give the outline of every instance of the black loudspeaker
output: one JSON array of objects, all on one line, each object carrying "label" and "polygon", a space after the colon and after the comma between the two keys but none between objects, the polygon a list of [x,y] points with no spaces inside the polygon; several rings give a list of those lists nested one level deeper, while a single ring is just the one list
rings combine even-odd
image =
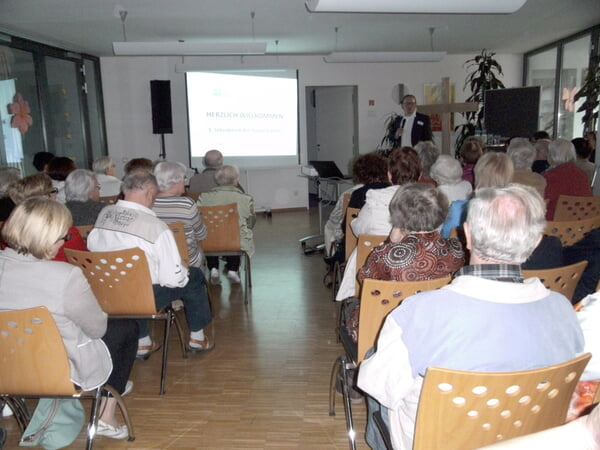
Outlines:
[{"label": "black loudspeaker", "polygon": [[151,80],[150,83],[151,92],[152,114],[153,134],[173,134],[171,99],[170,84],[170,80]]}]

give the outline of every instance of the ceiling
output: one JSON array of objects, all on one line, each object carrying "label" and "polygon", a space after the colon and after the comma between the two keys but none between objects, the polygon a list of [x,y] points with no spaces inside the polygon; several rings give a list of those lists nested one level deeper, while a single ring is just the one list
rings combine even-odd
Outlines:
[{"label": "ceiling", "polygon": [[[241,42],[248,41],[268,42],[267,54],[326,54],[332,51],[430,51],[446,51],[451,54],[475,53],[484,48],[500,53],[523,53],[600,23],[600,0],[528,0],[520,10],[510,15],[473,15],[310,13],[301,0],[0,0],[0,31],[78,52],[101,56],[112,55],[112,42],[125,40],[119,10],[127,10],[125,29],[129,41]],[[435,29],[431,40],[429,28]]]}]

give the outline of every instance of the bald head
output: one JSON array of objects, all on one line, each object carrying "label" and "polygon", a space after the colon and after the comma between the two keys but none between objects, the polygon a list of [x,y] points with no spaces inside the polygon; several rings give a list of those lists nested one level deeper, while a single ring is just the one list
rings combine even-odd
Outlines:
[{"label": "bald head", "polygon": [[217,150],[210,150],[205,153],[204,159],[204,165],[206,168],[217,169],[221,168],[223,164],[223,156],[221,152]]}]

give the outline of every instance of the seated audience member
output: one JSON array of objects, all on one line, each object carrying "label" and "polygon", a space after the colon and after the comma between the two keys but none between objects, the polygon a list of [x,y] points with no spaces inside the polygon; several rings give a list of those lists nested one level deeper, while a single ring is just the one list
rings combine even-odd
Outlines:
[{"label": "seated audience member", "polygon": [[589,261],[576,287],[572,300],[574,304],[588,295],[594,293],[600,281],[600,228],[596,228],[588,233],[580,240],[574,244],[563,249],[564,265],[570,265],[584,260]]},{"label": "seated audience member", "polygon": [[430,174],[430,169],[440,155],[440,151],[439,150],[432,141],[420,141],[414,147],[414,149],[417,153],[420,159],[421,165],[421,174],[419,182],[429,183],[435,186],[437,184]]},{"label": "seated audience member", "polygon": [[[505,187],[511,182],[514,172],[514,166],[512,160],[507,154],[498,152],[491,151],[484,154],[478,161],[473,171],[476,190],[485,187]],[[450,233],[453,228],[461,228],[466,216],[467,206],[470,200],[455,200],[450,206],[448,217],[442,226],[441,233],[442,237],[449,237]]]},{"label": "seated audience member", "polygon": [[[388,178],[392,185],[381,189],[372,189],[366,192],[366,201],[359,214],[351,223],[351,229],[356,236],[363,234],[389,235],[391,228],[389,204],[400,185],[417,182],[421,173],[420,161],[415,151],[409,147],[395,148],[390,154],[388,161]],[[348,258],[340,287],[336,296],[337,301],[354,296],[356,275],[356,248]]]},{"label": "seated audience member", "polygon": [[586,142],[586,146],[590,149],[591,153],[589,159],[592,162],[596,162],[596,131],[587,131],[584,136],[585,142]]},{"label": "seated audience member", "polygon": [[[133,320],[107,320],[107,314],[102,311],[85,277],[79,268],[66,263],[51,261],[63,244],[71,226],[71,216],[65,206],[47,198],[38,197],[28,199],[16,206],[2,230],[2,236],[9,247],[0,252],[0,310],[15,310],[45,305],[53,316],[64,342],[71,369],[71,381],[85,390],[93,389],[107,382],[120,393],[125,393],[129,375],[134,361],[137,343],[137,323]],[[119,426],[115,414],[116,400],[112,397],[103,397],[99,410],[101,415],[95,433],[119,440],[128,437],[127,425]],[[132,388],[131,381],[128,390]]]},{"label": "seated audience member", "polygon": [[35,153],[32,164],[38,172],[46,172],[48,163],[55,157],[54,153],[42,151]]},{"label": "seated audience member", "polygon": [[570,141],[574,146],[576,154],[576,158],[574,164],[584,172],[587,176],[589,180],[590,186],[596,169],[595,163],[589,161],[592,150],[588,145],[584,138],[576,138]]},{"label": "seated audience member", "polygon": [[65,204],[71,213],[73,220],[75,226],[94,224],[100,211],[107,205],[99,201],[100,186],[93,172],[83,169],[77,169],[68,175],[65,181],[65,190],[66,202]]},{"label": "seated audience member", "polygon": [[206,192],[215,187],[218,187],[215,178],[216,171],[223,166],[223,156],[221,152],[217,150],[210,150],[205,153],[203,160],[203,162],[205,169],[200,173],[195,174],[190,180],[189,189],[190,192],[201,193]]},{"label": "seated audience member", "polygon": [[14,208],[15,204],[10,197],[8,191],[10,185],[21,178],[21,174],[19,169],[14,167],[0,167],[0,221],[5,221],[8,217]]},{"label": "seated audience member", "polygon": [[152,172],[154,164],[150,159],[146,158],[133,158],[126,163],[124,167],[125,174],[138,169],[142,169],[147,171]]},{"label": "seated audience member", "polygon": [[[143,169],[138,169],[128,173],[123,180],[124,200],[118,200],[116,204],[106,206],[99,215],[94,228],[88,236],[88,245],[91,251],[113,251],[138,247],[142,249],[147,257],[157,309],[161,309],[174,300],[181,299],[185,306],[185,312],[190,331],[189,349],[193,353],[211,350],[215,344],[205,335],[204,329],[212,320],[208,301],[205,280],[201,271],[196,267],[187,268],[183,266],[177,246],[172,233],[167,225],[157,217],[151,209],[158,191],[156,180],[153,174]],[[144,357],[159,348],[151,342],[147,320],[139,321],[138,357]]]},{"label": "seated audience member", "polygon": [[536,150],[527,138],[513,138],[507,150],[507,154],[511,157],[515,169],[512,182],[530,186],[537,190],[540,195],[543,199],[546,185],[546,180],[539,174],[530,169],[536,157]]},{"label": "seated audience member", "polygon": [[[334,256],[329,254],[332,244],[336,241],[340,243],[339,248],[342,246],[344,237],[345,229],[342,225],[345,221],[345,214],[343,202],[345,196],[350,195],[356,190],[367,184],[371,183],[377,179],[376,168],[381,166],[385,169],[379,172],[386,173],[387,169],[387,164],[382,156],[374,152],[358,156],[353,163],[352,174],[356,184],[342,193],[339,197],[324,227],[324,237],[325,249],[327,256]],[[340,262],[345,259],[343,253],[340,257]],[[335,262],[335,259],[330,262]]]},{"label": "seated audience member", "polygon": [[[249,256],[253,255],[255,250],[252,229],[256,221],[253,198],[239,189],[239,173],[237,167],[226,165],[217,170],[215,174],[215,178],[217,186],[201,194],[198,202],[203,206],[215,206],[236,203],[239,217],[240,237],[241,249],[245,251]],[[233,283],[240,283],[239,271],[240,263],[240,256],[229,256],[225,257],[227,274],[227,278]],[[210,272],[210,280],[212,284],[220,284],[219,265],[219,257],[207,257],[207,265]]]},{"label": "seated audience member", "polygon": [[178,162],[163,161],[157,164],[154,171],[159,191],[152,208],[157,217],[168,224],[179,221],[183,223],[189,255],[189,266],[201,268],[204,257],[198,242],[204,240],[207,234],[206,228],[200,217],[197,205],[191,198],[185,196],[185,181],[187,170],[185,166]]},{"label": "seated audience member", "polygon": [[93,161],[93,171],[96,175],[96,178],[100,186],[99,196],[104,197],[115,196],[119,195],[121,188],[121,180],[115,177],[115,163],[107,156],[103,156]]},{"label": "seated audience member", "polygon": [[[516,184],[503,188],[481,188],[470,202],[464,229],[470,254],[470,264],[459,270],[451,284],[441,289],[417,294],[404,300],[386,319],[380,333],[375,353],[361,364],[358,376],[358,387],[369,395],[369,416],[379,408],[391,432],[395,449],[411,449],[418,398],[427,367],[433,366],[472,371],[520,371],[561,363],[573,358],[584,350],[584,340],[581,328],[571,304],[564,296],[546,289],[538,278],[523,279],[520,266],[537,244],[545,228],[544,201],[532,188]],[[374,448],[378,448],[377,433],[370,418],[367,427],[367,442]]]},{"label": "seated audience member", "polygon": [[538,139],[534,144],[536,151],[536,157],[532,165],[532,170],[533,172],[541,174],[547,170],[550,166],[547,159],[548,149],[549,144],[552,142],[550,139]]},{"label": "seated audience member", "polygon": [[448,155],[440,155],[431,168],[431,177],[437,184],[438,189],[446,196],[449,205],[456,201],[463,201],[468,199],[472,192],[472,185],[467,181],[462,179],[462,169],[460,163],[454,158]]},{"label": "seated audience member", "polygon": [[460,159],[463,165],[463,173],[462,178],[470,183],[473,188],[475,184],[474,177],[474,169],[475,165],[484,152],[483,143],[480,138],[473,136],[465,139],[459,151]]},{"label": "seated audience member", "polygon": [[[361,282],[366,279],[405,281],[421,281],[452,276],[464,263],[464,256],[461,243],[456,239],[443,239],[437,231],[445,219],[448,211],[448,200],[436,187],[423,183],[411,183],[399,187],[390,202],[389,209],[392,228],[388,239],[371,251],[364,265],[358,272],[357,278]],[[358,321],[359,303],[358,299],[345,307],[346,326],[341,329],[342,336],[352,339],[353,345],[358,343]]]},{"label": "seated audience member", "polygon": [[530,141],[534,144],[540,140],[551,140],[551,138],[548,132],[544,130],[539,130],[535,132],[534,132]]},{"label": "seated audience member", "polygon": [[66,200],[64,188],[65,180],[70,173],[76,169],[75,165],[72,159],[67,157],[55,157],[48,163],[46,172],[52,180],[52,184],[58,191],[56,200],[64,204]]},{"label": "seated audience member", "polygon": [[[53,186],[52,181],[48,175],[44,173],[39,173],[34,175],[28,176],[11,184],[9,188],[9,194],[13,202],[18,205],[29,198],[36,197],[45,197],[52,200],[56,200],[58,189]],[[67,262],[63,247],[78,250],[87,251],[86,245],[78,230],[75,226],[71,225],[65,237],[66,238],[53,259],[57,261]]]},{"label": "seated audience member", "polygon": [[545,192],[545,197],[547,200],[547,205],[546,220],[553,220],[559,195],[584,196],[591,196],[593,195],[589,180],[583,171],[574,164],[575,156],[575,150],[572,143],[564,139],[558,139],[549,143],[548,150],[548,161],[551,167],[541,175],[546,179],[547,184]]}]

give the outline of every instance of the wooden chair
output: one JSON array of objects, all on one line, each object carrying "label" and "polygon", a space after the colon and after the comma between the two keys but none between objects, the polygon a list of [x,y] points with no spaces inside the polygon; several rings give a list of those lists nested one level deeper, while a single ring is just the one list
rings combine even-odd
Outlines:
[{"label": "wooden chair", "polygon": [[94,225],[79,225],[74,227],[79,231],[79,232],[83,240],[86,241],[89,234],[94,227]]},{"label": "wooden chair", "polygon": [[[345,212],[346,221],[345,232],[345,259],[347,260],[349,256],[357,245],[358,240],[356,236],[354,235],[350,226],[350,222],[358,215],[360,209],[356,208],[350,208],[346,207]],[[337,261],[334,264],[332,278],[332,300],[335,301],[338,289],[340,285],[344,271],[345,265],[345,261],[341,263]]]},{"label": "wooden chair", "polygon": [[99,198],[99,201],[105,203],[109,204],[113,204],[117,202],[118,200],[119,195],[116,195],[112,196],[104,196]]},{"label": "wooden chair", "polygon": [[431,367],[427,369],[420,396],[416,421],[413,450],[443,449],[448,450],[466,450],[473,449],[499,441],[547,429],[564,423],[571,398],[580,376],[591,357],[589,352],[572,360],[552,366],[520,372],[471,372]]},{"label": "wooden chair", "polygon": [[23,432],[32,418],[22,398],[56,397],[61,398],[91,399],[92,405],[86,433],[87,437],[86,448],[91,449],[95,438],[99,403],[102,390],[106,391],[115,397],[124,417],[129,433],[128,441],[133,441],[135,437],[128,411],[119,393],[107,384],[91,391],[83,391],[76,388],[70,378],[70,365],[61,335],[51,314],[45,306],[34,308],[0,312],[0,397],[4,399],[12,410],[20,428]]},{"label": "wooden chair", "polygon": [[559,238],[563,247],[572,245],[582,239],[586,233],[600,227],[600,216],[577,220],[553,221],[548,221],[545,229],[544,234],[551,236],[555,236]]},{"label": "wooden chair", "polygon": [[197,202],[199,198],[200,194],[200,193],[188,191],[186,191],[185,196],[189,197],[190,198],[195,202]]},{"label": "wooden chair", "polygon": [[168,344],[171,327],[174,323],[179,336],[183,358],[187,358],[187,349],[182,326],[171,304],[159,311],[156,308],[151,278],[145,253],[138,248],[107,252],[87,252],[70,249],[64,249],[68,262],[81,268],[89,283],[102,309],[112,318],[151,320],[161,320],[165,322],[162,344],[162,362],[159,394],[163,395],[165,391]]},{"label": "wooden chair", "polygon": [[186,267],[189,266],[189,254],[185,232],[183,224],[181,221],[177,221],[168,224],[173,234],[182,260]]},{"label": "wooden chair", "polygon": [[236,202],[231,204],[214,206],[199,206],[199,210],[203,221],[207,228],[207,237],[199,243],[207,257],[214,256],[218,257],[225,256],[241,256],[245,263],[244,294],[244,302],[248,305],[251,286],[252,286],[250,257],[241,247],[240,228],[238,212]]},{"label": "wooden chair", "polygon": [[[385,241],[389,237],[386,235],[379,235],[363,234],[358,237],[357,249],[356,266],[356,274],[358,274],[358,271],[362,268],[366,261],[369,255],[373,249]],[[361,287],[357,280],[355,286],[356,297],[360,296],[360,291]]]},{"label": "wooden chair", "polygon": [[586,219],[598,216],[600,216],[600,196],[586,197],[576,196],[560,195],[558,199],[554,215],[554,221],[565,221]]},{"label": "wooden chair", "polygon": [[374,346],[380,329],[386,316],[406,298],[419,292],[437,289],[449,283],[451,278],[447,277],[439,279],[415,282],[381,281],[382,280],[365,279],[363,283],[359,316],[358,345],[358,351],[356,361],[352,360],[346,352],[337,358],[333,366],[330,379],[329,406],[329,416],[335,416],[335,389],[338,382],[342,384],[342,393],[349,443],[352,449],[356,449],[355,437],[347,376],[347,371],[356,369],[369,349]]},{"label": "wooden chair", "polygon": [[523,270],[523,276],[526,278],[538,277],[545,287],[553,291],[559,292],[571,301],[577,285],[588,263],[587,261],[581,261],[574,264],[551,269],[537,270]]}]

